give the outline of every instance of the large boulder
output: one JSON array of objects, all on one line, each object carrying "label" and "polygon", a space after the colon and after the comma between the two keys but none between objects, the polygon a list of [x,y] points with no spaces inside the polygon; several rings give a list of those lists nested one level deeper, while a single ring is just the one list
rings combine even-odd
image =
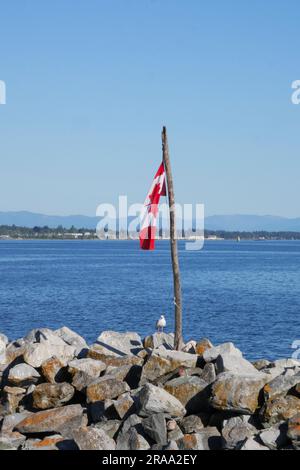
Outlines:
[{"label": "large boulder", "polygon": [[75,450],[79,449],[75,446],[70,445],[72,441],[67,441],[59,434],[48,436],[42,439],[34,439],[36,438],[27,439],[25,443],[22,446],[22,450],[28,451],[46,451],[69,450]]},{"label": "large boulder", "polygon": [[54,384],[57,383],[64,381],[66,373],[66,368],[65,368],[63,363],[59,359],[55,357],[51,357],[51,358],[42,363],[41,367],[42,373],[47,382]]},{"label": "large boulder", "polygon": [[104,401],[104,400],[116,398],[126,392],[131,391],[127,383],[123,381],[116,380],[115,378],[109,376],[105,376],[98,379],[91,384],[87,386],[86,390],[87,400],[88,403],[94,403]]},{"label": "large boulder", "polygon": [[95,381],[106,368],[106,365],[101,361],[95,360],[88,358],[82,359],[75,359],[69,363],[68,370],[72,377],[72,385],[79,391],[85,391],[86,387]]},{"label": "large boulder", "polygon": [[216,368],[218,374],[225,372],[229,372],[236,375],[254,375],[261,376],[261,372],[260,372],[248,361],[242,357],[237,354],[222,353],[218,356],[216,360]]},{"label": "large boulder", "polygon": [[207,388],[208,384],[200,378],[196,376],[182,376],[169,381],[164,385],[164,389],[179,400],[189,413],[194,412],[198,412],[207,407],[208,403],[208,395],[204,392]]},{"label": "large boulder", "polygon": [[162,376],[179,368],[191,368],[196,367],[198,358],[198,356],[194,354],[186,353],[179,351],[171,351],[160,349],[152,352],[143,368],[141,380],[142,384],[149,381],[152,382]]},{"label": "large boulder", "polygon": [[60,338],[67,344],[76,348],[76,356],[80,356],[86,353],[88,349],[88,346],[84,338],[83,338],[75,332],[68,328],[68,327],[65,326],[55,331],[55,334]]},{"label": "large boulder", "polygon": [[237,449],[244,443],[246,439],[254,436],[258,432],[256,428],[249,422],[249,416],[237,416],[224,421],[223,426],[222,432],[223,442],[224,448],[232,450]]},{"label": "large boulder", "polygon": [[203,430],[204,429],[204,425],[202,420],[200,416],[196,415],[191,415],[184,417],[179,423],[179,425],[182,430],[184,434],[188,434],[197,433]]},{"label": "large boulder", "polygon": [[53,345],[63,345],[64,341],[59,338],[55,333],[55,332],[50,329],[46,328],[38,328],[32,330],[23,338],[25,342],[30,343],[49,343]]},{"label": "large boulder", "polygon": [[103,331],[92,348],[105,355],[118,357],[128,355],[134,355],[138,353],[143,347],[142,341],[140,336],[136,333],[132,332],[120,333],[112,331]]},{"label": "large boulder", "polygon": [[291,395],[281,396],[272,400],[268,400],[263,407],[260,412],[260,414],[264,427],[271,427],[281,422],[292,418],[298,413],[300,413],[300,399],[296,397]]},{"label": "large boulder", "polygon": [[258,440],[252,437],[249,437],[241,447],[240,450],[245,451],[268,451],[271,450],[267,447],[258,442]]},{"label": "large boulder", "polygon": [[263,444],[271,450],[275,450],[280,449],[288,444],[288,438],[287,433],[288,427],[286,423],[281,423],[270,428],[264,430],[259,433],[259,437]]},{"label": "large boulder", "polygon": [[72,346],[70,346],[65,343],[59,338],[57,337],[58,340],[62,342],[62,344],[54,344],[49,341],[45,341],[38,343],[27,343],[24,349],[24,353],[23,354],[25,362],[35,368],[41,367],[44,362],[51,358],[55,357],[59,359],[63,364],[66,364],[75,357],[76,349]]},{"label": "large boulder", "polygon": [[288,429],[287,434],[293,445],[296,450],[300,450],[300,413],[298,413],[290,419],[289,418],[288,425]]},{"label": "large boulder", "polygon": [[195,347],[196,352],[199,356],[203,356],[204,352],[209,349],[213,348],[213,344],[211,343],[209,339],[205,338],[204,338],[196,343],[196,349]]},{"label": "large boulder", "polygon": [[179,450],[197,450],[201,451],[216,450],[220,450],[222,446],[222,439],[220,434],[217,428],[213,427],[208,427],[194,434],[187,434],[177,441],[177,443]]},{"label": "large boulder", "polygon": [[90,376],[95,378],[95,379],[99,377],[101,373],[102,372],[106,369],[106,365],[101,361],[88,358],[84,358],[82,359],[75,359],[69,362],[68,366],[69,372],[73,375],[77,372],[81,371],[86,373]]},{"label": "large boulder", "polygon": [[220,355],[227,354],[233,356],[242,357],[242,354],[240,350],[235,347],[233,343],[229,342],[230,343],[225,343],[215,347],[209,348],[206,349],[203,354],[203,358],[206,363],[209,363],[215,361]]},{"label": "large boulder", "polygon": [[73,431],[73,437],[77,445],[80,450],[92,450],[92,451],[96,450],[100,451],[109,450],[114,450],[116,446],[114,440],[105,433],[102,429],[95,427],[82,427]]},{"label": "large boulder", "polygon": [[124,419],[128,414],[133,413],[134,409],[134,400],[131,398],[130,393],[124,393],[124,394],[120,396],[117,400],[113,400],[113,406],[117,414],[120,419]]},{"label": "large boulder", "polygon": [[19,406],[26,394],[26,389],[19,387],[13,387],[5,386],[3,390],[2,398],[2,402],[4,406],[5,410],[5,414],[8,413],[14,413],[18,410]]},{"label": "large boulder", "polygon": [[157,413],[165,413],[173,417],[181,417],[185,415],[186,411],[184,407],[180,401],[172,395],[163,389],[155,386],[151,384],[145,384],[141,390],[138,396],[139,404],[140,405],[139,414],[142,416],[148,416]]},{"label": "large boulder", "polygon": [[8,379],[9,382],[14,385],[18,385],[23,386],[35,383],[40,379],[40,374],[31,366],[27,364],[23,363],[22,363],[13,367],[9,370]]},{"label": "large boulder", "polygon": [[277,398],[288,393],[291,389],[300,384],[300,373],[291,376],[281,375],[277,377],[273,380],[265,385],[264,390],[265,399],[268,400]]},{"label": "large boulder", "polygon": [[127,365],[131,365],[131,366],[135,365],[142,366],[144,362],[143,358],[137,356],[131,355],[118,356],[114,355],[109,355],[101,351],[103,350],[98,350],[96,346],[94,345],[88,350],[87,357],[95,360],[99,360],[106,364],[107,367],[111,366],[112,367],[122,367]]},{"label": "large boulder", "polygon": [[164,413],[158,413],[150,416],[142,420],[142,425],[143,429],[146,435],[148,435],[152,440],[158,444],[163,445],[167,445],[167,432],[166,421]]},{"label": "large boulder", "polygon": [[115,419],[111,419],[106,421],[101,421],[95,424],[95,428],[96,427],[102,430],[106,434],[113,439],[115,437],[119,430],[122,424],[122,421]]},{"label": "large boulder", "polygon": [[69,402],[73,398],[74,394],[74,389],[71,385],[67,383],[53,384],[48,383],[44,383],[35,387],[35,388],[32,394],[33,400],[33,404],[34,408],[43,410],[51,408],[57,408],[62,406]]},{"label": "large boulder", "polygon": [[157,332],[152,335],[145,337],[143,341],[144,346],[147,350],[147,348],[152,349],[156,349],[162,347],[166,349],[174,349],[174,334],[159,332]]},{"label": "large boulder", "polygon": [[231,411],[244,414],[254,414],[259,405],[259,394],[265,383],[265,379],[258,376],[252,375],[237,376],[227,372],[219,375],[212,386],[211,403],[212,407],[218,410],[227,411]]},{"label": "large boulder", "polygon": [[16,425],[16,430],[23,434],[50,433],[59,433],[63,436],[72,438],[73,430],[81,427],[84,421],[82,405],[69,405],[59,408],[33,413]]},{"label": "large boulder", "polygon": [[150,450],[150,445],[146,438],[141,426],[136,426],[130,428],[126,433],[122,432],[118,435],[117,442],[116,450],[122,450],[126,451],[135,450]]},{"label": "large boulder", "polygon": [[5,416],[2,423],[1,432],[6,434],[12,432],[13,430],[17,425],[19,423],[22,421],[31,414],[31,413],[27,411],[24,411],[20,413],[13,413]]}]

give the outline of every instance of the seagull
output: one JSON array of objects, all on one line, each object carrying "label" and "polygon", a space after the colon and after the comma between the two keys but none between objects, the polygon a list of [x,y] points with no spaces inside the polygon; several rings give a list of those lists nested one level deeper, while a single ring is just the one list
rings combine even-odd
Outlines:
[{"label": "seagull", "polygon": [[166,320],[164,316],[165,315],[161,315],[159,319],[156,324],[156,327],[158,332],[163,332],[163,330],[166,326]]}]

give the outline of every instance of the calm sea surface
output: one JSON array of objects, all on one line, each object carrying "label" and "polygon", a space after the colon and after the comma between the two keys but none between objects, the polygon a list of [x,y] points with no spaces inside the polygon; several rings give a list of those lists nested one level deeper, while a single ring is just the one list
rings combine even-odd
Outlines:
[{"label": "calm sea surface", "polygon": [[[169,331],[173,329],[173,303],[169,243],[165,241],[158,242],[156,252],[142,252],[135,241],[0,241],[0,331],[13,339],[20,337],[33,328],[42,327],[56,328],[66,325],[83,335],[89,342],[93,342],[102,330],[111,329],[120,331],[135,330],[144,336],[153,332],[156,319],[164,312],[167,318]],[[184,301],[184,339],[208,337],[215,343],[233,341],[249,359],[290,357],[294,351],[290,348],[294,340],[300,339],[300,242],[218,242],[208,241],[201,252],[184,251],[184,242],[180,243],[180,252]]]}]

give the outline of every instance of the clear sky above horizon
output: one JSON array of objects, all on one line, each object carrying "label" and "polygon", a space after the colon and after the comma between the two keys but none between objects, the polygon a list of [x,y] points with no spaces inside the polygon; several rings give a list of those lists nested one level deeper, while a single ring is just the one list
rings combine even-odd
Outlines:
[{"label": "clear sky above horizon", "polygon": [[299,57],[299,32],[300,4],[298,0],[255,0],[247,2],[238,0],[125,0],[55,0],[42,2],[37,0],[13,0],[0,3],[0,79],[7,83],[7,104],[0,107],[0,211],[27,210],[52,214],[80,214],[94,215],[97,205],[103,202],[115,203],[119,194],[127,194],[130,202],[143,202],[161,158],[161,127],[165,124],[168,128],[177,200],[182,203],[205,203],[206,214],[269,214],[293,217],[300,216],[299,199],[300,160],[299,155],[300,106],[291,104],[292,82],[300,78]]}]

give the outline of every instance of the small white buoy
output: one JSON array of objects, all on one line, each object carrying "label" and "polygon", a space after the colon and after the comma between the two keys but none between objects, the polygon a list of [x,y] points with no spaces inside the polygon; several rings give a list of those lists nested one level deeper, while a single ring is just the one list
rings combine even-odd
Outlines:
[{"label": "small white buoy", "polygon": [[158,332],[163,332],[163,330],[166,326],[166,320],[164,316],[165,315],[161,315],[159,320],[157,321],[156,326]]}]

